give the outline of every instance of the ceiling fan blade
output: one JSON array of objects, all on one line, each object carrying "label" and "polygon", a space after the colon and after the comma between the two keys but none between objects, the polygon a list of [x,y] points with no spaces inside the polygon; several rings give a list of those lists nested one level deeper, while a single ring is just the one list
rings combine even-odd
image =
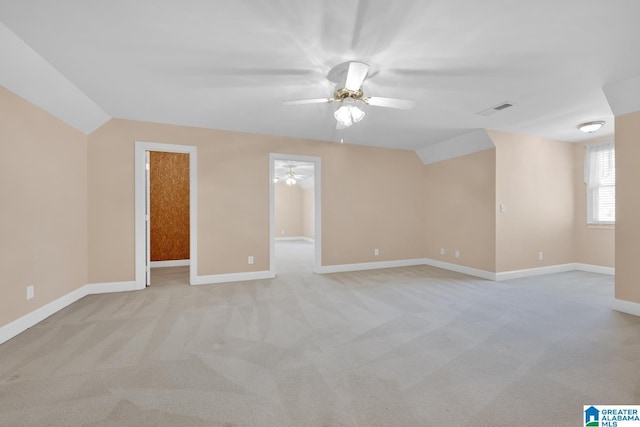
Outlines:
[{"label": "ceiling fan blade", "polygon": [[317,71],[308,69],[282,68],[237,68],[227,67],[213,68],[207,70],[207,74],[218,76],[297,76],[305,76],[317,74],[319,73]]},{"label": "ceiling fan blade", "polygon": [[361,62],[350,62],[345,85],[345,89],[353,91],[358,91],[361,87],[363,82],[367,75],[369,69],[369,65]]},{"label": "ceiling fan blade", "polygon": [[370,4],[370,2],[363,0],[359,0],[358,2],[354,27],[351,44],[351,50],[356,50],[357,47],[360,41],[360,37],[362,34],[362,28],[365,21],[365,16],[367,8]]},{"label": "ceiling fan blade", "polygon": [[331,98],[316,98],[314,99],[306,99],[294,100],[282,101],[283,106],[284,105],[301,105],[306,104],[327,103],[331,102],[334,100]]},{"label": "ceiling fan blade", "polygon": [[309,169],[313,170],[314,168],[314,164],[308,163],[299,163],[294,166],[293,165],[293,169],[297,169],[295,170],[302,169]]},{"label": "ceiling fan blade", "polygon": [[416,103],[412,100],[391,98],[379,97],[368,97],[363,99],[364,102],[370,105],[375,106],[385,107],[408,110],[414,108]]}]

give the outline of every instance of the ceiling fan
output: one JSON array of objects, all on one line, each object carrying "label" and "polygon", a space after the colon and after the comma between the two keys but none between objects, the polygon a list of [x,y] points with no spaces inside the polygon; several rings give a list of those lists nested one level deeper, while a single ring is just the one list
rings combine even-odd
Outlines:
[{"label": "ceiling fan", "polygon": [[291,171],[295,165],[286,165],[283,167],[288,167],[289,171],[280,176],[275,176],[273,180],[275,184],[281,180],[283,180],[287,185],[291,186],[295,185],[297,181],[304,180],[310,176],[299,174],[295,174]]},{"label": "ceiling fan", "polygon": [[343,87],[339,84],[332,97],[283,101],[283,105],[295,105],[338,102],[342,104],[334,113],[337,123],[337,129],[348,127],[364,118],[365,114],[357,105],[361,103],[376,106],[408,110],[415,106],[415,101],[411,100],[393,98],[364,96],[362,85],[368,74],[369,70],[369,65],[362,62],[353,61],[347,63],[346,77]]}]

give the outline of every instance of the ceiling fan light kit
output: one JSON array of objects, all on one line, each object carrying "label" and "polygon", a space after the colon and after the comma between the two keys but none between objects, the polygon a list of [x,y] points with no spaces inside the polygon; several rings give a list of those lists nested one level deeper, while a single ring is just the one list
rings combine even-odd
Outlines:
[{"label": "ceiling fan light kit", "polygon": [[343,105],[338,108],[334,113],[334,116],[338,122],[340,124],[346,127],[350,126],[354,123],[361,121],[365,115],[364,111],[357,107],[356,102],[353,98],[345,98],[343,101]]},{"label": "ceiling fan light kit", "polygon": [[583,123],[577,126],[578,129],[583,132],[588,133],[592,133],[597,131],[605,125],[605,121],[593,121],[589,122]]}]

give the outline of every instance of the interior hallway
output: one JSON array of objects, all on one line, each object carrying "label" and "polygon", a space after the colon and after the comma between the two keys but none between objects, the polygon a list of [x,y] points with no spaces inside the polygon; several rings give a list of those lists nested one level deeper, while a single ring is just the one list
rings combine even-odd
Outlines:
[{"label": "interior hallway", "polygon": [[572,272],[497,283],[425,266],[322,275],[283,271],[276,279],[192,287],[170,278],[142,291],[88,296],[0,346],[0,425],[59,425],[358,426],[462,425],[485,426],[578,425],[583,404],[640,402],[640,318],[610,310],[614,277],[582,272]]}]

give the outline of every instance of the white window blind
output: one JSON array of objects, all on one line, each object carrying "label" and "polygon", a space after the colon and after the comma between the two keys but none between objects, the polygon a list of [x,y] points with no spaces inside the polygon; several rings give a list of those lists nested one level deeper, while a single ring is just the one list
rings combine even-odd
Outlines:
[{"label": "white window blind", "polygon": [[586,146],[585,164],[585,182],[587,186],[587,223],[592,224],[611,224],[615,222],[615,150],[613,142],[606,142],[602,143],[592,144]]}]

